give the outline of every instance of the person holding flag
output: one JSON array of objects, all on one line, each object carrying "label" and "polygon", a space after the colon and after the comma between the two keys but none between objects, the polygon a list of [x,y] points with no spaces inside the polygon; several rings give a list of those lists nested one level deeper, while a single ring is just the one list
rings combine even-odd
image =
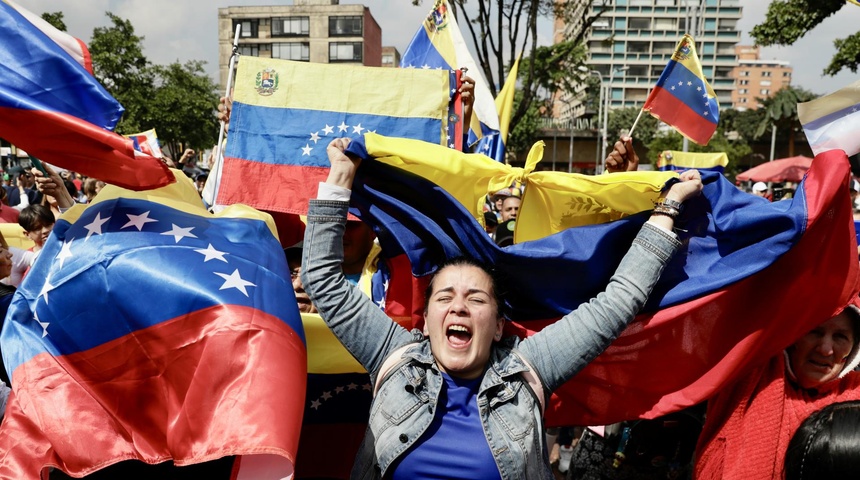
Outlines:
[{"label": "person holding flag", "polygon": [[702,182],[697,170],[686,171],[666,192],[666,199],[658,204],[603,293],[530,338],[520,341],[515,337],[502,338],[507,302],[489,267],[467,256],[450,259],[439,267],[425,294],[424,329],[410,332],[390,320],[368,299],[350,287],[340,267],[342,260],[341,238],[344,232],[351,190],[359,161],[345,155],[349,139],[335,139],[326,149],[332,167],[325,183],[320,184],[318,198],[310,203],[301,278],[308,294],[332,332],[370,373],[374,395],[368,430],[353,468],[352,478],[415,478],[433,476],[448,478],[552,478],[542,425],[544,406],[551,393],[595,358],[627,325],[643,305],[667,262],[681,245],[671,230],[684,202],[702,192]]}]

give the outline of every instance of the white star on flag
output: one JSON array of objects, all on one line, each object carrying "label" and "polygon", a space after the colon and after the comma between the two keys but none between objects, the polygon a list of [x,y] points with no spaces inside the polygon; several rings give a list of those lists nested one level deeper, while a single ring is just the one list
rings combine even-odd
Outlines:
[{"label": "white star on flag", "polygon": [[359,134],[360,135],[362,130],[364,130],[360,123],[359,124],[353,127],[353,133]]},{"label": "white star on flag", "polygon": [[74,256],[71,250],[71,245],[74,240],[69,240],[68,242],[64,241],[60,251],[56,257],[60,262],[60,268],[62,268],[65,260]]},{"label": "white star on flag", "polygon": [[171,230],[161,233],[163,235],[174,236],[176,244],[177,242],[178,244],[181,239],[187,237],[196,238],[198,237],[190,232],[195,227],[182,228],[173,223]]},{"label": "white star on flag", "polygon": [[334,127],[326,124],[325,128],[323,130],[324,134],[327,135],[333,133],[333,131]]},{"label": "white star on flag", "polygon": [[328,391],[325,392],[324,391],[321,398],[324,400],[327,400],[331,398],[332,398],[332,396],[330,392]]},{"label": "white star on flag", "polygon": [[219,290],[224,290],[230,288],[235,288],[243,293],[247,297],[249,296],[245,287],[251,286],[256,287],[256,285],[241,278],[238,269],[235,269],[233,273],[229,275],[217,272],[212,272],[226,280]]},{"label": "white star on flag", "polygon": [[319,132],[313,132],[309,135],[311,135],[310,140],[314,142],[315,143],[317,143],[319,140],[320,139]]},{"label": "white star on flag", "polygon": [[679,86],[682,86],[683,84],[682,80],[681,82],[680,80],[678,83]]},{"label": "white star on flag", "polygon": [[84,227],[88,232],[84,240],[88,240],[91,235],[96,234],[102,235],[102,228],[103,224],[110,220],[111,217],[107,217],[103,219],[100,216],[100,212],[98,212],[94,220],[90,223],[84,226]]},{"label": "white star on flag", "polygon": [[316,409],[314,410],[318,409],[321,405],[321,402],[317,400],[314,400],[311,404],[311,408]]},{"label": "white star on flag", "polygon": [[302,156],[310,156],[310,152],[314,149],[307,144],[306,145],[306,146],[302,148],[303,154],[302,152]]},{"label": "white star on flag", "polygon": [[51,322],[43,322],[39,320],[37,312],[34,312],[34,317],[38,324],[41,326],[43,330],[41,338],[45,338],[48,334],[47,329],[50,323]]},{"label": "white star on flag", "polygon": [[229,253],[220,251],[214,248],[211,243],[210,243],[206,249],[195,249],[194,251],[203,255],[204,255],[204,263],[214,259],[220,260],[226,263],[228,263],[224,256]]},{"label": "white star on flag", "polygon": [[697,91],[701,91],[702,89],[702,87],[697,87]]},{"label": "white star on flag", "polygon": [[119,229],[123,229],[132,226],[136,227],[138,231],[142,231],[142,229],[146,223],[154,222],[158,222],[158,220],[148,218],[150,211],[147,211],[139,215],[127,214],[129,221]]},{"label": "white star on flag", "polygon": [[690,82],[689,80],[687,83],[688,86],[691,86],[692,84],[691,80]]},{"label": "white star on flag", "polygon": [[421,68],[427,70],[425,69],[429,69],[431,68],[428,64],[424,64]]},{"label": "white star on flag", "polygon": [[671,90],[675,90],[677,88],[673,85],[671,88]]},{"label": "white star on flag", "polygon": [[347,129],[350,127],[344,123],[346,122],[341,121],[343,122],[338,126],[339,132],[343,132],[348,130]]},{"label": "white star on flag", "polygon": [[48,304],[48,292],[54,288],[54,286],[50,284],[49,278],[46,278],[45,282],[40,292],[39,296],[40,296],[44,297],[45,303]]}]

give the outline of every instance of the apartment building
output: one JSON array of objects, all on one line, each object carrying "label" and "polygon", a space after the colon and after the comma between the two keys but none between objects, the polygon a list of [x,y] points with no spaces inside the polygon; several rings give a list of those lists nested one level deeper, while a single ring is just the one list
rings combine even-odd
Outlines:
[{"label": "apartment building", "polygon": [[732,75],[736,82],[737,87],[732,93],[732,107],[739,110],[756,109],[762,106],[757,99],[770,98],[779,90],[790,85],[793,70],[789,62],[777,60],[761,60],[760,55],[760,49],[756,46],[736,46],[736,53],[739,59]]},{"label": "apartment building", "polygon": [[241,25],[239,41],[239,53],[243,55],[322,63],[356,63],[368,66],[382,66],[382,30],[368,8],[361,4],[341,5],[339,0],[294,0],[294,5],[248,6],[238,6],[219,8],[219,55],[220,81],[222,85],[226,84],[236,26]]}]

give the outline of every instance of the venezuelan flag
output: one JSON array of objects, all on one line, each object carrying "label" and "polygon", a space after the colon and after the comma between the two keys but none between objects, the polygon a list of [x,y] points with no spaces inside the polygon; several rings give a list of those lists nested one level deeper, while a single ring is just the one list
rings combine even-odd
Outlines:
[{"label": "venezuelan flag", "polygon": [[646,100],[643,109],[674,128],[683,135],[700,145],[706,145],[716,130],[719,119],[719,107],[715,93],[704,77],[701,65],[697,55],[693,38],[685,34],[679,42],[669,62]]},{"label": "venezuelan flag", "polygon": [[135,189],[147,189],[166,185],[174,180],[166,166],[156,158],[135,154],[131,141],[111,132],[122,115],[123,109],[82,65],[78,63],[50,38],[5,1],[0,1],[0,79],[0,131],[5,139],[44,161],[94,177],[115,185]]},{"label": "venezuelan flag", "polygon": [[156,464],[171,459],[178,465],[194,464],[232,455],[240,456],[239,472],[266,467],[270,473],[253,478],[284,478],[293,474],[307,373],[305,339],[285,260],[270,217],[245,206],[233,206],[215,216],[206,211],[189,179],[161,189],[138,193],[109,186],[88,207],[76,206],[59,219],[39,258],[13,298],[2,332],[3,358],[13,388],[0,436],[4,460],[0,466],[1,478],[38,479],[52,465],[73,476],[82,476],[128,458]]},{"label": "venezuelan flag", "polygon": [[329,163],[325,150],[332,138],[357,137],[369,131],[447,145],[448,111],[452,83],[450,72],[380,68],[296,62],[243,56],[238,67],[227,147],[216,204],[244,203],[260,209],[301,214],[307,212],[307,199],[316,196],[318,182],[326,179]]},{"label": "venezuelan flag", "polygon": [[843,150],[849,157],[860,152],[860,138],[857,134],[857,126],[860,122],[860,80],[835,92],[811,101],[798,104],[798,115],[807,137],[808,142],[814,153],[818,154],[833,149]]},{"label": "venezuelan flag", "polygon": [[[629,418],[659,416],[703,401],[747,369],[768,359],[805,332],[845,307],[860,292],[860,278],[853,222],[845,184],[850,168],[844,153],[833,151],[818,156],[791,201],[764,203],[738,189],[717,172],[704,172],[704,195],[689,202],[679,219],[684,247],[667,266],[648,303],[628,329],[608,349],[554,395],[546,414],[549,425],[606,424]],[[505,279],[504,290],[517,293],[508,298],[512,312],[508,333],[528,336],[602,292],[649,212],[632,215],[603,224],[570,228],[544,238],[499,248],[486,235],[472,213],[443,186],[389,161],[393,156],[410,158],[415,152],[394,149],[379,136],[366,135],[364,140],[351,144],[350,150],[363,158],[351,196],[363,220],[375,225],[383,251],[406,253],[416,276],[429,275],[444,258],[464,254],[495,265]]]},{"label": "venezuelan flag", "polygon": [[728,163],[728,155],[724,152],[720,152],[698,153],[666,150],[659,154],[657,162],[657,169],[662,171],[683,170],[692,169],[714,171],[722,173],[725,167]]},{"label": "venezuelan flag", "polygon": [[449,7],[447,0],[436,0],[433,8],[417,31],[401,58],[401,68],[456,70],[462,68],[467,68],[466,74],[475,80],[475,102],[469,132],[469,145],[473,144],[486,135],[498,135],[501,129],[499,119],[499,115],[490,90],[480,68],[470,53],[456,20]]}]

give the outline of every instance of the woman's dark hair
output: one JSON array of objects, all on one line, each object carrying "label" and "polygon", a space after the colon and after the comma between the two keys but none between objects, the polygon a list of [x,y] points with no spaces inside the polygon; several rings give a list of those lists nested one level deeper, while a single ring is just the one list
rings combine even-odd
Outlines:
[{"label": "woman's dark hair", "polygon": [[429,299],[433,292],[433,286],[436,276],[444,269],[448,267],[469,266],[478,268],[485,272],[491,280],[492,294],[496,302],[499,316],[509,319],[509,306],[505,299],[506,293],[503,286],[504,284],[501,272],[492,265],[485,263],[471,257],[463,256],[458,256],[446,260],[440,264],[427,286],[424,293],[425,307],[425,313],[427,312]]},{"label": "woman's dark hair", "polygon": [[26,232],[31,232],[54,224],[56,220],[54,215],[50,208],[41,204],[31,204],[24,208],[20,213],[18,223]]},{"label": "woman's dark hair", "polygon": [[807,480],[841,478],[853,478],[860,469],[860,401],[847,401],[828,405],[812,414],[804,421],[791,438],[785,457],[785,480]]}]

